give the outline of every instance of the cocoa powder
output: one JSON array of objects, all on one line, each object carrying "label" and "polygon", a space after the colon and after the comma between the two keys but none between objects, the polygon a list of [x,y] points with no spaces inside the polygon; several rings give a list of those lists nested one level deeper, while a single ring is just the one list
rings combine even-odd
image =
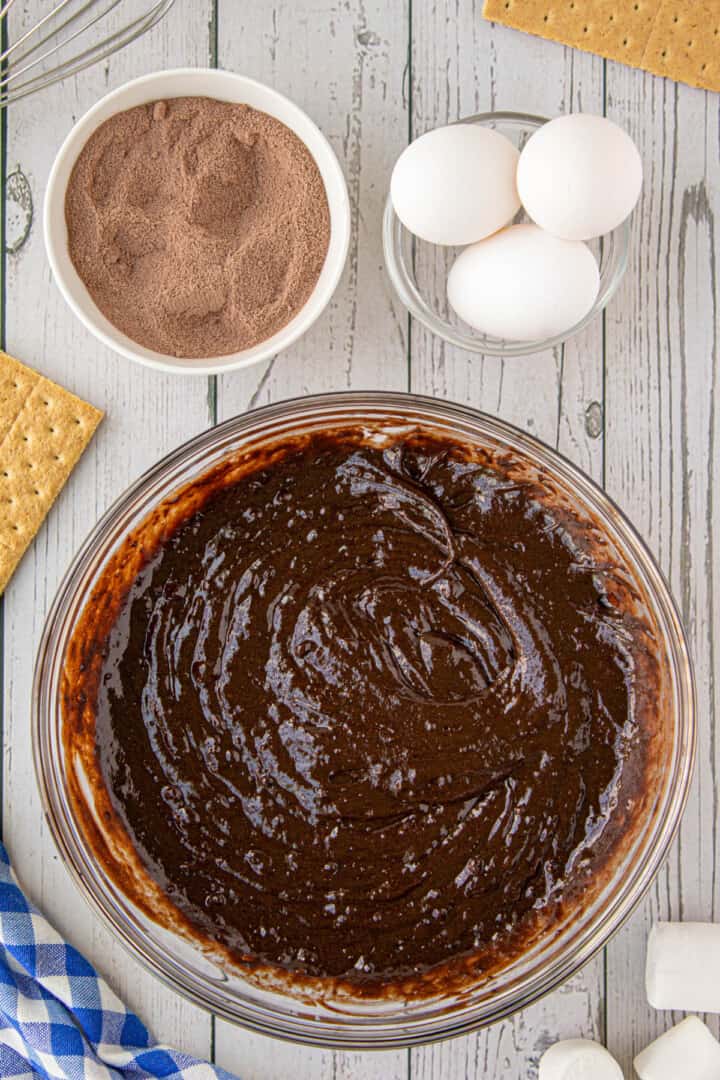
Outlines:
[{"label": "cocoa powder", "polygon": [[330,218],[324,185],[315,161],[303,142],[280,121],[248,106],[189,96],[143,105],[112,116],[95,131],[80,153],[68,184],[65,205],[70,257],[98,308],[115,326],[144,347],[179,357],[211,357],[240,351],[269,338],[295,316],[309,298],[320,274],[329,244]]}]

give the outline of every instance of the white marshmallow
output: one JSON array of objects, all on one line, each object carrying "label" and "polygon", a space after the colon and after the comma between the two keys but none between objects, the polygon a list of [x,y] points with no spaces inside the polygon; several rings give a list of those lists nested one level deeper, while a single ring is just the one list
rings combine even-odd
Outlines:
[{"label": "white marshmallow", "polygon": [[649,1003],[657,1009],[691,1012],[707,1012],[720,1013],[720,924],[687,922],[683,923],[660,922],[653,926],[648,939],[646,970],[646,990]]},{"label": "white marshmallow", "polygon": [[618,1064],[609,1052],[597,1042],[579,1038],[561,1041],[551,1046],[540,1058],[538,1080],[623,1080],[623,1074]]},{"label": "white marshmallow", "polygon": [[720,1044],[699,1017],[690,1016],[666,1032],[653,1042],[634,1059],[634,1067],[641,1080],[720,1080]]}]

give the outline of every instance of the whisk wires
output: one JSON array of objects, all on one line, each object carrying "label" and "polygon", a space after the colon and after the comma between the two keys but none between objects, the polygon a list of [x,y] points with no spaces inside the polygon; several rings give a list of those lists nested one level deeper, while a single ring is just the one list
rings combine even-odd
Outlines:
[{"label": "whisk wires", "polygon": [[[74,0],[57,0],[46,13],[0,53],[0,108],[71,76],[110,56],[141,36],[162,19],[175,0],[157,0],[145,4],[141,12],[115,28],[102,29],[102,23],[118,8],[128,5],[126,0],[83,0],[79,4]],[[17,0],[4,0],[0,9],[0,21],[7,18]]]}]

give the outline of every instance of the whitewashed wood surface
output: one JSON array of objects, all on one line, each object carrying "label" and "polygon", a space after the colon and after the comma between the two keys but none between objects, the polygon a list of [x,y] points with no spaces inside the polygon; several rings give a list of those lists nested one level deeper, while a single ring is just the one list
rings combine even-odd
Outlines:
[{"label": "whitewashed wood surface", "polygon": [[[106,420],[8,588],[2,603],[3,834],[21,880],[50,917],[95,962],[159,1037],[233,1070],[245,1080],[352,1078],[356,1080],[533,1080],[542,1049],[559,1037],[585,1035],[605,1040],[631,1078],[633,1054],[676,1018],[649,1010],[643,990],[644,941],[653,918],[720,918],[720,741],[717,737],[720,593],[718,467],[718,231],[720,227],[720,98],[491,25],[470,0],[287,0],[277,3],[242,0],[178,0],[164,24],[106,64],[9,110],[3,135],[4,268],[2,297],[6,349],[106,410]],[[699,765],[680,838],[644,903],[606,951],[564,987],[515,1017],[478,1034],[410,1052],[367,1054],[310,1050],[273,1042],[214,1019],[164,988],[125,953],[83,903],[59,859],[41,813],[32,767],[29,728],[31,673],[43,620],[61,576],[85,534],[103,510],[144,468],[194,433],[252,406],[309,392],[372,387],[407,389],[461,401],[506,418],[560,449],[606,486],[647,538],[669,576],[687,624],[697,669],[700,733]],[[346,272],[330,308],[302,341],[266,366],[215,380],[161,376],[130,365],[99,346],[75,321],[51,281],[41,236],[40,209],[53,154],[74,121],[106,91],[137,75],[171,66],[216,64],[270,82],[305,108],[330,138],[346,171],[353,208],[352,248]],[[634,225],[629,272],[605,317],[562,349],[512,361],[472,357],[439,342],[410,322],[391,290],[381,262],[380,219],[392,163],[409,138],[450,119],[493,108],[554,114],[572,109],[605,113],[628,128],[639,143],[646,170],[645,192]],[[12,8],[11,41],[44,6],[44,0],[29,0]],[[28,230],[27,187],[35,205]]]}]

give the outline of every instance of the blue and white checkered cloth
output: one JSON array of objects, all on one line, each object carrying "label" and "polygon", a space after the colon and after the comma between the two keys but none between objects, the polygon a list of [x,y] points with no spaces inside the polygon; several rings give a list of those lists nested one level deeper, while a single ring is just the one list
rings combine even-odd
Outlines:
[{"label": "blue and white checkered cloth", "polygon": [[65,942],[23,894],[14,878],[4,846],[0,844],[0,1065],[0,1077],[22,1080],[137,1080],[160,1077],[170,1080],[234,1080],[226,1071],[154,1042],[137,1016],[128,1011],[112,990],[77,950]]}]

